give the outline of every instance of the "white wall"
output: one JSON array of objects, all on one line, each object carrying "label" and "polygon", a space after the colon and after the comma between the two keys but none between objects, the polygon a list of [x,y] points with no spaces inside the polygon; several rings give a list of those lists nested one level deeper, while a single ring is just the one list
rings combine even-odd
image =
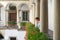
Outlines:
[{"label": "white wall", "polygon": [[49,27],[50,30],[54,30],[54,0],[48,0],[48,15]]},{"label": "white wall", "polygon": [[[3,17],[1,18],[1,22],[3,22],[1,23],[2,25],[6,25],[8,21],[8,12],[6,11],[6,7],[8,3],[15,3],[17,7],[19,7],[18,5],[22,4],[22,3],[25,3],[28,4],[30,10],[33,10],[33,7],[30,9],[31,6],[29,1],[21,1],[20,2],[18,1],[16,2],[16,1],[11,1],[9,2],[9,1],[5,1],[3,2],[3,1],[0,1],[0,2],[3,6],[1,11],[1,17]],[[31,12],[29,11],[29,14],[30,16],[29,16],[32,23],[33,23],[34,20],[33,20],[34,18],[33,18],[34,16],[32,15],[34,11]],[[18,2],[18,3],[17,3]]]},{"label": "white wall", "polygon": [[10,37],[16,37],[17,39],[18,40],[24,40],[24,39],[26,32],[24,31],[18,31],[15,29],[11,30],[5,30],[5,40],[10,40]]}]

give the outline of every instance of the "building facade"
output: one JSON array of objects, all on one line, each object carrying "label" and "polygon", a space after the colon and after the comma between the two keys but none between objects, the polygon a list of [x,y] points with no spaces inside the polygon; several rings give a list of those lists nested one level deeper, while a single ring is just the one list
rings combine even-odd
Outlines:
[{"label": "building facade", "polygon": [[[23,31],[21,32],[17,30],[18,29],[20,28],[20,22],[30,22],[34,24],[36,24],[36,22],[35,22],[35,17],[40,17],[40,9],[39,8],[40,8],[40,1],[37,1],[37,0],[0,0],[0,33],[3,35],[4,39],[3,40],[24,40],[24,36],[25,36],[25,31]],[[14,29],[11,28],[11,29],[9,29],[10,28],[8,24],[8,22],[13,21],[16,22],[16,24],[17,26],[16,26],[16,30],[14,26]],[[38,8],[39,7],[39,8]],[[21,34],[20,33],[21,33]],[[24,34],[23,33],[24,33]],[[20,34],[20,35],[19,35]]]},{"label": "building facade", "polygon": [[[37,0],[2,0],[0,1],[0,14],[1,16],[0,16],[0,25],[2,27],[3,26],[3,29],[5,27],[8,26],[8,23],[9,21],[13,21],[17,23],[17,27],[20,28],[20,25],[18,24],[23,21],[23,22],[29,22],[29,21],[32,22],[33,24],[35,24],[35,17],[40,17],[40,22],[41,24],[40,25],[41,25],[41,32],[43,32],[48,34],[48,27],[49,27],[49,29],[52,29],[53,30],[53,40],[60,40],[60,35],[59,34],[60,34],[60,8],[59,7],[60,7],[60,1],[59,0],[50,0],[50,2],[52,2],[52,4],[51,3],[49,4],[49,0],[39,0],[37,1]],[[2,30],[2,32],[1,33],[6,35],[6,30]],[[8,31],[10,31],[11,32],[10,30],[7,30],[7,34],[8,34]],[[9,34],[8,36],[6,36],[7,37],[12,34]],[[13,39],[16,39],[16,38],[13,38]],[[9,39],[9,38],[6,38]],[[50,19],[48,20],[48,19]],[[54,20],[52,21],[52,20]],[[52,1],[53,1],[53,2]],[[50,11],[49,10],[50,10]],[[49,12],[48,12],[49,11]],[[54,22],[53,21],[54,21]],[[53,29],[54,28],[54,29]],[[1,30],[0,31],[1,31]],[[13,32],[12,32],[13,33]],[[12,39],[12,38],[11,38]]]},{"label": "building facade", "polygon": [[[0,19],[0,26],[8,26],[8,22],[11,21],[13,21],[17,23],[18,28],[20,28],[19,23],[23,21],[29,22],[27,21],[29,21],[33,23],[34,24],[35,23],[34,18],[38,16],[38,12],[37,9],[38,11],[38,6],[36,5],[39,5],[37,1],[37,0],[32,1],[34,0],[3,0],[1,1],[0,2],[0,16],[1,14]],[[40,11],[39,10],[39,12],[40,12]]]}]

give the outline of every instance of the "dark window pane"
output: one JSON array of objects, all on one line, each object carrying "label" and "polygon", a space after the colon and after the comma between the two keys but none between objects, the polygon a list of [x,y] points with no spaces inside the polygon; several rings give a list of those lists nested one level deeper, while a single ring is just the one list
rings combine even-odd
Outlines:
[{"label": "dark window pane", "polygon": [[25,12],[23,10],[22,16],[22,20],[25,21]]}]

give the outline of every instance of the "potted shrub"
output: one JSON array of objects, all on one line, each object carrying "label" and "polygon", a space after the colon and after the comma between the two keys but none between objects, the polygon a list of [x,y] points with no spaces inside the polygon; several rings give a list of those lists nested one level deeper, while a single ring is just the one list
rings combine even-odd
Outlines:
[{"label": "potted shrub", "polygon": [[8,24],[8,26],[13,26],[17,23],[13,21],[9,21]]},{"label": "potted shrub", "polygon": [[25,30],[26,22],[20,22],[21,29],[24,30]]}]

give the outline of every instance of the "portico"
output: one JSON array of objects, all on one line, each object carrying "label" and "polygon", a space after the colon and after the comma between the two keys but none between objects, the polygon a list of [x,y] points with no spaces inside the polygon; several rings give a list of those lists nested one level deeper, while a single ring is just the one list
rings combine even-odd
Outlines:
[{"label": "portico", "polygon": [[[40,8],[40,16],[41,28],[41,32],[48,33],[48,0],[40,0],[41,3]],[[53,40],[60,40],[60,34],[59,36],[60,33],[60,29],[59,31],[60,27],[60,7],[59,9],[60,5],[60,3],[59,5],[60,1],[58,0],[54,0],[54,27],[53,36]]]},{"label": "portico", "polygon": [[[6,0],[6,2],[4,1],[5,2],[0,2],[2,5],[0,6],[1,8],[1,16],[0,25],[3,26],[8,26],[8,21],[13,21],[17,23],[18,28],[20,28],[20,24],[19,23],[23,21],[24,22],[29,22],[29,21],[33,23],[34,25],[35,23],[35,19],[33,18],[38,17],[40,17],[40,24],[41,22],[40,27],[41,27],[40,31],[45,33],[48,34],[48,26],[49,28],[48,22],[49,18],[48,20],[48,9],[49,11],[48,4],[48,0],[35,0],[36,3],[31,3],[33,2],[30,0],[25,0],[27,1],[22,0],[24,1],[18,0],[19,1],[14,0],[16,1],[12,0],[14,1],[8,0],[10,1]],[[59,9],[60,5],[60,3],[59,5],[60,1],[58,0],[54,0],[54,24],[53,28],[54,26],[53,36],[53,40],[60,40],[60,34],[59,36],[60,33],[60,29],[59,31],[60,27],[60,7]],[[36,2],[36,1],[37,1],[38,2]],[[4,4],[5,3],[7,4]],[[4,10],[3,11],[3,9],[4,9]]]}]

